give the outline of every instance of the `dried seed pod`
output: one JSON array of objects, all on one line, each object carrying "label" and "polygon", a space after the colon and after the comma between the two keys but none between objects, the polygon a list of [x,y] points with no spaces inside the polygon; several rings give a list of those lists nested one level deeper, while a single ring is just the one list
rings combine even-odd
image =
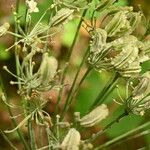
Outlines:
[{"label": "dried seed pod", "polygon": [[131,27],[129,21],[127,20],[126,13],[128,12],[121,11],[119,13],[118,11],[107,25],[106,24],[105,30],[107,31],[108,35],[108,37],[112,37],[121,36],[122,34],[131,33]]},{"label": "dried seed pod", "polygon": [[138,115],[144,115],[145,110],[146,110],[150,108],[150,91],[149,93],[150,89],[150,75],[148,71],[147,73],[143,74],[142,78],[139,83],[135,88],[132,93],[132,98],[129,102],[128,100],[127,107],[128,107],[127,109],[131,112]]},{"label": "dried seed pod", "polygon": [[140,72],[141,72],[141,68],[140,63],[137,59],[136,61],[132,62],[127,68],[119,70],[118,71],[121,75],[121,76],[129,78],[130,77],[138,77]]},{"label": "dried seed pod", "polygon": [[81,137],[80,134],[76,129],[72,128],[71,128],[68,133],[65,137],[61,145],[62,150],[79,150],[80,141]]},{"label": "dried seed pod", "polygon": [[105,119],[108,115],[109,111],[107,107],[107,105],[103,104],[97,107],[88,114],[81,118],[80,121],[80,125],[86,127],[91,127],[95,125],[101,121],[101,120]]},{"label": "dried seed pod", "polygon": [[0,27],[0,38],[3,34],[4,36],[8,30],[10,26],[11,25],[7,22],[5,23],[1,26]]},{"label": "dried seed pod", "polygon": [[85,0],[75,0],[77,1],[73,0],[61,0],[60,3],[61,4],[68,8],[79,10],[80,9],[85,9],[89,7],[88,2]]},{"label": "dried seed pod", "polygon": [[133,99],[141,99],[147,95],[148,93],[149,95],[150,85],[150,74],[148,73],[144,73],[146,74],[143,74],[142,78],[139,83],[134,89],[132,93],[133,95]]},{"label": "dried seed pod", "polygon": [[64,23],[69,20],[69,17],[73,14],[74,10],[67,8],[64,8],[60,9],[52,19],[50,25],[50,26],[55,27],[53,26],[57,26]]},{"label": "dried seed pod", "polygon": [[49,84],[49,83],[54,77],[56,73],[58,67],[58,63],[56,59],[52,56],[49,56],[48,53],[44,53],[46,54],[43,54],[43,59],[38,72],[40,75],[42,85],[43,84]]},{"label": "dried seed pod", "polygon": [[100,12],[107,9],[111,6],[114,5],[112,4],[116,2],[116,0],[101,0],[97,6],[96,8],[97,9],[95,10]]},{"label": "dried seed pod", "polygon": [[128,43],[128,45],[122,47],[122,51],[114,58],[113,58],[111,63],[116,69],[121,70],[127,68],[128,68],[129,65],[134,62],[137,57],[138,57],[138,53],[139,51],[137,46],[132,44]]},{"label": "dried seed pod", "polygon": [[102,50],[106,44],[107,34],[108,33],[104,30],[100,28],[97,29],[92,32],[92,40],[90,46],[90,52],[98,52]]},{"label": "dried seed pod", "polygon": [[[123,9],[115,13],[114,14],[112,18],[109,22],[108,21],[106,26],[105,27],[106,32],[107,30],[108,36],[109,37],[119,37],[123,35],[128,35],[132,33],[140,22],[141,22],[141,13],[139,12],[132,12],[132,8],[129,7],[128,9],[124,9],[123,11]],[[109,16],[110,18],[112,17],[110,16]]]},{"label": "dried seed pod", "polygon": [[90,49],[90,53],[88,59],[89,64],[95,68],[96,70],[105,69],[107,68],[108,70],[108,65],[110,68],[110,61],[105,59],[107,55],[109,50],[110,50],[111,46],[109,43],[106,43],[107,36],[107,32],[104,30],[100,28],[97,29],[91,32],[92,40],[91,39]]},{"label": "dried seed pod", "polygon": [[142,16],[141,12],[131,12],[127,14],[127,19],[129,20],[131,28],[131,32],[133,32],[137,27],[141,21]]}]

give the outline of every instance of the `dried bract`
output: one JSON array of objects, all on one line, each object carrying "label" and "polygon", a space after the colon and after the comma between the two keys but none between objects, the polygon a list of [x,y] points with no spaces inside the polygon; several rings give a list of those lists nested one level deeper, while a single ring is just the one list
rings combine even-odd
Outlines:
[{"label": "dried bract", "polygon": [[29,8],[29,13],[35,12],[39,12],[39,9],[37,7],[37,2],[34,1],[36,0],[26,0],[26,2]]},{"label": "dried bract", "polygon": [[68,133],[65,137],[61,145],[62,150],[79,150],[80,141],[81,137],[80,134],[76,129],[72,128],[71,128]]},{"label": "dried bract", "polygon": [[97,107],[88,114],[81,118],[80,121],[80,125],[84,127],[91,127],[95,125],[104,119],[108,116],[109,111],[107,107],[107,105],[103,104]]},{"label": "dried bract", "polygon": [[74,10],[67,8],[63,8],[61,9],[60,9],[52,19],[50,23],[50,25],[51,27],[61,25],[65,23],[69,20],[69,16],[70,18],[72,14],[73,14]]},{"label": "dried bract", "polygon": [[45,85],[48,84],[49,84],[49,82],[53,79],[56,74],[56,72],[58,67],[58,63],[56,59],[57,58],[52,57],[54,56],[49,56],[48,52],[47,54],[46,52],[43,56],[43,59],[40,67],[38,72],[39,72],[41,80],[41,84]]},{"label": "dried bract", "polygon": [[4,36],[8,30],[10,26],[10,24],[6,22],[7,23],[5,23],[1,26],[0,27],[0,38],[3,34]]}]

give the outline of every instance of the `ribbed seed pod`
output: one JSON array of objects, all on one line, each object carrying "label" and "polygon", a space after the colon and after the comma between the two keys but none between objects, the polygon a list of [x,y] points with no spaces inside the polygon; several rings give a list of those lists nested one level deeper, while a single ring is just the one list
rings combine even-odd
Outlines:
[{"label": "ribbed seed pod", "polygon": [[145,96],[150,92],[149,89],[150,91],[150,77],[149,73],[145,73],[147,74],[144,74],[138,85],[136,86],[132,94],[133,94],[133,99],[141,99]]},{"label": "ribbed seed pod", "polygon": [[134,61],[138,56],[138,51],[139,51],[137,46],[129,43],[129,44],[123,47],[122,46],[122,51],[114,58],[113,58],[111,63],[116,69],[120,70],[126,68],[132,63],[134,62]]},{"label": "ribbed seed pod", "polygon": [[90,53],[88,59],[89,64],[93,66],[96,70],[105,69],[107,68],[108,70],[108,65],[110,68],[110,61],[105,59],[107,55],[109,50],[110,50],[111,45],[106,43],[107,37],[107,32],[104,30],[100,28],[97,28],[97,29],[91,32],[92,40],[91,39],[90,49]]},{"label": "ribbed seed pod", "polygon": [[56,59],[52,56],[49,56],[48,53],[46,53],[43,55],[43,59],[38,72],[39,72],[41,80],[41,83],[44,85],[50,84],[49,83],[54,77],[56,73],[58,67],[58,63]]},{"label": "ribbed seed pod", "polygon": [[122,36],[120,35],[125,34],[127,33],[130,34],[131,32],[131,27],[129,21],[127,19],[127,15],[126,17],[127,12],[121,11],[119,13],[118,11],[107,25],[106,24],[105,30],[106,30],[108,34],[108,37]]},{"label": "ribbed seed pod", "polygon": [[75,0],[77,1],[73,0],[61,0],[63,5],[66,7],[73,9],[78,9],[76,10],[80,9],[84,9],[88,7],[89,7],[89,6],[86,0]]},{"label": "ribbed seed pod", "polygon": [[90,52],[100,52],[104,47],[106,45],[107,33],[106,31],[100,28],[97,29],[92,32],[92,40],[90,46]]},{"label": "ribbed seed pod", "polygon": [[80,141],[81,137],[80,134],[76,129],[72,128],[71,128],[68,133],[65,137],[61,145],[62,150],[79,150]]},{"label": "ribbed seed pod", "polygon": [[[149,40],[148,41],[144,41],[142,46],[141,46],[141,50],[144,54],[147,55],[148,57],[150,57],[150,41]],[[150,59],[150,58],[149,59]]]},{"label": "ribbed seed pod", "polygon": [[140,72],[141,72],[141,68],[140,63],[137,59],[136,61],[132,62],[127,68],[119,70],[118,71],[121,75],[121,76],[129,78],[132,77],[138,77]]},{"label": "ribbed seed pod", "polygon": [[118,12],[117,10],[115,14],[114,12],[113,18],[111,15],[108,15],[108,17],[112,18],[109,22],[108,21],[106,26],[105,27],[106,32],[107,30],[108,37],[119,37],[123,35],[128,35],[132,33],[136,28],[141,21],[141,16],[142,16],[140,12],[132,12],[132,7],[128,7],[128,9],[121,9],[121,7],[119,12],[119,6],[118,8]]},{"label": "ribbed seed pod", "polygon": [[10,26],[10,24],[6,22],[7,23],[5,23],[1,26],[0,27],[0,38],[3,34],[4,36],[8,30]]},{"label": "ribbed seed pod", "polygon": [[74,10],[67,8],[64,8],[60,9],[52,19],[50,25],[52,27],[57,26],[64,23],[69,20],[69,17],[73,14]]},{"label": "ribbed seed pod", "polygon": [[128,108],[130,111],[131,112],[138,115],[144,115],[145,110],[146,110],[150,108],[150,75],[148,71],[147,73],[145,73],[142,77],[142,78],[139,83],[134,89],[132,93],[132,99],[130,101],[129,100],[127,104]]},{"label": "ribbed seed pod", "polygon": [[88,114],[81,118],[80,121],[80,125],[84,127],[91,127],[95,125],[104,119],[108,116],[109,111],[107,107],[107,105],[103,104],[97,107]]},{"label": "ribbed seed pod", "polygon": [[131,12],[127,14],[127,17],[130,23],[131,28],[131,32],[133,32],[137,27],[141,21],[142,16],[141,12]]},{"label": "ribbed seed pod", "polygon": [[115,0],[101,0],[99,3],[99,4],[96,8],[97,11],[102,11],[110,6],[117,1]]}]

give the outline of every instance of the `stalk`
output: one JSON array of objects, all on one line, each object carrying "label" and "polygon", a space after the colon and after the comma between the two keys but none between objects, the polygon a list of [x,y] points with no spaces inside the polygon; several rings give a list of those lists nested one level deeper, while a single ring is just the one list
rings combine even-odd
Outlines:
[{"label": "stalk", "polygon": [[69,92],[67,97],[65,101],[65,105],[62,112],[61,119],[59,120],[62,120],[63,119],[65,114],[69,108],[71,104],[75,93],[76,93],[77,89],[79,89],[80,86],[86,77],[89,73],[91,69],[92,68],[88,68],[86,72],[79,83],[75,91],[73,92],[75,85],[77,81],[77,79],[84,63],[86,59],[87,55],[89,51],[89,47],[88,47],[84,55],[81,63],[80,66],[79,66],[74,79]]},{"label": "stalk", "polygon": [[136,132],[142,129],[148,127],[146,126],[150,126],[150,121],[147,122],[141,125],[136,128],[129,131],[113,139],[101,145],[94,150],[99,150],[107,147],[122,139],[127,137],[135,132]]},{"label": "stalk", "polygon": [[28,129],[30,140],[31,150],[36,150],[36,144],[34,134],[34,130],[32,126],[32,122],[31,119],[29,119],[28,124]]},{"label": "stalk", "polygon": [[95,107],[98,105],[102,104],[103,102],[110,93],[112,92],[116,85],[117,81],[119,77],[119,75],[120,74],[116,73],[115,74],[105,86],[103,90],[99,93],[94,102],[92,106],[91,107],[92,110],[94,106]]},{"label": "stalk", "polygon": [[[19,137],[24,146],[25,150],[30,150],[29,146],[28,145],[25,140],[23,135],[19,128],[16,130]],[[12,122],[14,127],[18,126],[17,125],[17,122],[16,121],[14,117],[13,119],[13,114],[10,107],[7,105],[6,106],[8,110],[9,116],[10,114],[11,120]],[[0,88],[1,86],[3,93],[4,91],[5,96],[6,96],[8,96],[6,94],[3,83],[1,77],[0,78]],[[6,97],[7,101],[9,99]]]},{"label": "stalk", "polygon": [[[82,19],[85,15],[87,10],[84,10],[84,11],[81,17],[78,25],[77,28],[74,39],[71,46],[69,50],[69,52],[67,56],[66,62],[70,62],[71,56],[72,53],[77,39],[81,25],[83,20]],[[63,75],[62,73],[61,85],[63,85],[65,80],[66,75],[68,68],[69,65],[68,65],[64,68]],[[63,88],[61,88],[58,95],[58,102],[62,101],[61,100],[62,95],[63,91]]]},{"label": "stalk", "polygon": [[123,118],[129,114],[125,111],[126,112],[124,112],[120,115],[114,120],[111,122],[103,129],[98,132],[89,139],[88,138],[87,142],[92,142],[100,136],[105,133],[108,129],[112,127],[112,124],[113,126],[116,122],[117,123]]},{"label": "stalk", "polygon": [[17,149],[13,144],[8,138],[2,130],[0,128],[0,133],[3,137],[8,143],[11,147],[13,150],[17,150]]},{"label": "stalk", "polygon": [[[15,47],[15,55],[16,67],[16,71],[18,77],[20,75],[20,69],[19,71],[20,65],[19,59],[18,48],[16,44]],[[18,34],[18,22],[16,16],[15,17],[15,34]],[[20,0],[17,0],[16,3],[16,10],[15,10],[18,17],[19,9]],[[18,40],[18,38],[16,35],[15,38],[15,44]],[[22,85],[18,84],[19,89],[22,87],[20,86]],[[18,78],[18,82],[20,82],[19,78]]]}]

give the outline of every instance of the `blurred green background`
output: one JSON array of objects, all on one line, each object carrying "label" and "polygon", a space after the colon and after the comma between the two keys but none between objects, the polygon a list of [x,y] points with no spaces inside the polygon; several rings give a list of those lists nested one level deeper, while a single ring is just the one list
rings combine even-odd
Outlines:
[{"label": "blurred green background", "polygon": [[[103,72],[99,73],[92,71],[87,78],[81,88],[76,98],[74,110],[81,112],[81,115],[85,114],[95,98],[112,76],[112,72]],[[17,99],[17,95],[15,94],[16,90],[16,86],[10,86],[9,81],[14,79],[1,69],[3,65],[7,65],[12,72],[15,72],[15,68],[14,51],[5,52],[5,49],[11,45],[14,41],[13,37],[6,35],[0,39],[0,75],[4,83],[8,96],[12,99]],[[111,129],[103,136],[99,138],[97,142],[102,143],[107,141],[124,133],[138,126],[143,122],[149,120],[150,116],[150,112],[147,112],[145,116],[143,117],[138,116],[134,115],[122,119],[119,123],[115,123]],[[77,25],[78,20],[74,20],[67,24],[64,31],[60,36],[56,37],[55,45],[51,47],[53,52],[59,60],[63,62],[71,44],[75,33],[75,29]],[[79,65],[81,61],[82,55],[85,50],[88,43],[89,38],[85,32],[81,29],[80,35],[76,44],[72,58],[71,65],[69,72],[68,80],[72,79],[76,70]],[[127,140],[124,140],[111,146],[108,150],[136,150],[141,148],[146,145],[148,150],[150,148],[150,134],[136,138],[131,139]],[[90,131],[87,131],[90,133],[95,132],[101,128],[101,127],[106,125],[110,122],[120,114],[122,113],[123,109],[114,103],[113,104],[112,99],[117,97],[116,90],[115,90],[107,97],[106,102],[109,106],[110,112],[109,118],[102,122],[101,124]],[[0,0],[0,23],[7,21],[11,22],[12,31],[14,25],[11,9],[14,4],[15,7],[15,0]],[[148,19],[149,18],[150,12],[150,0],[118,0],[117,5],[121,6],[132,5],[137,12],[140,8]],[[6,107],[1,101],[0,104],[0,128],[5,129],[9,126],[10,122]],[[36,22],[50,3],[50,0],[39,0],[39,8],[40,12],[33,15],[33,22]],[[8,150],[8,145],[1,136],[0,139],[0,150]],[[148,61],[142,65],[142,71],[143,73],[150,69],[150,62]],[[122,97],[124,94],[124,81],[120,79],[119,83],[119,87]],[[9,137],[16,142],[19,146],[19,142],[15,133]],[[20,8],[20,15],[24,14],[25,10],[23,2]],[[49,18],[45,16],[45,22]],[[142,32],[143,28],[139,31]]]}]

